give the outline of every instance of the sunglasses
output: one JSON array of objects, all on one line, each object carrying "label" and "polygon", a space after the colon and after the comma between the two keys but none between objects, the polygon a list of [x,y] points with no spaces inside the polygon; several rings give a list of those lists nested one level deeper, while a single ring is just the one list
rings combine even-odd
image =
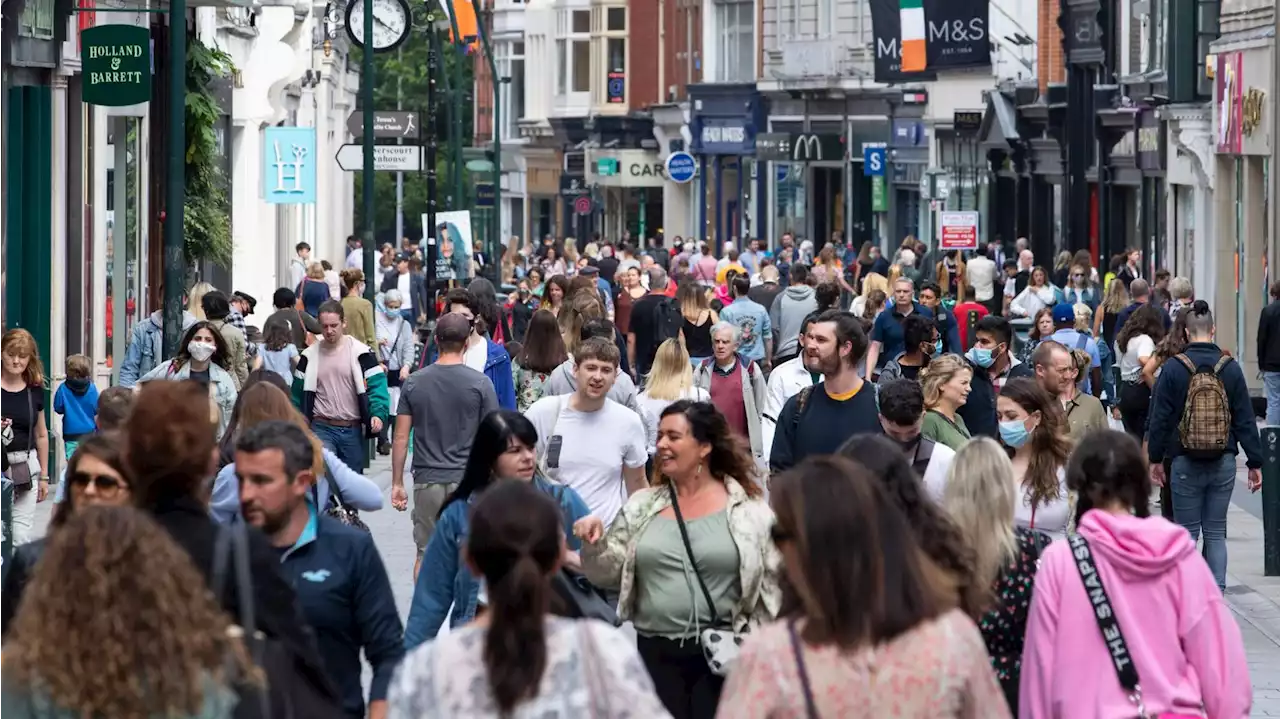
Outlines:
[{"label": "sunglasses", "polygon": [[70,482],[77,487],[86,487],[92,483],[97,491],[101,493],[111,493],[117,491],[124,486],[121,480],[113,476],[107,475],[97,475],[81,472],[77,472],[70,477]]}]

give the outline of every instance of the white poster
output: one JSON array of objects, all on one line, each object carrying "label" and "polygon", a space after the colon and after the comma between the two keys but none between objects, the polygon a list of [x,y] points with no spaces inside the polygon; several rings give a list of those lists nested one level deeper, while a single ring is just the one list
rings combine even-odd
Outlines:
[{"label": "white poster", "polygon": [[[473,276],[472,259],[472,247],[473,241],[470,211],[436,212],[436,230],[429,235],[429,242],[435,241],[437,248],[434,281],[468,280]],[[424,229],[429,226],[427,215],[423,214],[422,221]]]}]

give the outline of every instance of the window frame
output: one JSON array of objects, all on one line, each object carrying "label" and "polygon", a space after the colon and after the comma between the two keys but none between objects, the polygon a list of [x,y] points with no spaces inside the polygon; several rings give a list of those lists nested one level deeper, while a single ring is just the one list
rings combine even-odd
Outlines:
[{"label": "window frame", "polygon": [[714,4],[716,36],[716,50],[715,82],[726,83],[751,83],[756,82],[755,9],[753,0],[717,0]]},{"label": "window frame", "polygon": [[[591,35],[590,28],[590,9],[578,8],[565,8],[557,12],[556,55],[556,96],[560,103],[577,104],[586,104],[590,102]],[[579,42],[586,46],[586,59],[585,89],[577,89],[574,80],[579,77],[575,59]],[[587,18],[587,30],[583,32],[575,31],[574,22],[579,13],[584,13]]]}]

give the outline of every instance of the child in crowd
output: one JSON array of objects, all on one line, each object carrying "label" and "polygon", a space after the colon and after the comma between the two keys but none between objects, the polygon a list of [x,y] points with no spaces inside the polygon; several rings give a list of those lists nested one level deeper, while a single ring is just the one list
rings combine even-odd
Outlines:
[{"label": "child in crowd", "polygon": [[98,390],[91,380],[92,361],[85,354],[75,354],[66,358],[66,380],[57,390],[54,397],[54,411],[63,417],[62,430],[65,452],[65,457],[69,459],[78,445],[80,438],[95,431],[99,399]]},{"label": "child in crowd", "polygon": [[[122,429],[132,410],[136,396],[133,388],[114,386],[102,391],[98,400],[94,428],[88,433],[114,431]],[[66,472],[68,463],[62,463],[59,480],[56,486],[54,502],[61,503],[65,498],[66,490]]]},{"label": "child in crowd", "polygon": [[279,374],[288,383],[293,382],[293,371],[299,361],[300,356],[298,348],[293,344],[292,333],[288,322],[271,319],[266,323],[258,347],[259,367]]}]

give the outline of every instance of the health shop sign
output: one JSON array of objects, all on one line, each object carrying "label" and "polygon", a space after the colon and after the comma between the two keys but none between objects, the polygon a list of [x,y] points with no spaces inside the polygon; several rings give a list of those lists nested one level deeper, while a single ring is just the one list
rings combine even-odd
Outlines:
[{"label": "health shop sign", "polygon": [[151,45],[149,29],[140,26],[121,24],[111,24],[87,28],[81,33],[82,89],[82,101],[89,104],[115,107],[135,105],[149,101],[151,97]]},{"label": "health shop sign", "polygon": [[988,31],[989,0],[870,0],[875,48],[875,81],[887,83],[917,81],[934,79],[937,71],[989,67],[991,47]]},{"label": "health shop sign", "polygon": [[944,211],[939,214],[940,238],[939,248],[944,251],[965,250],[972,251],[977,250],[979,242],[979,213],[975,211]]}]

